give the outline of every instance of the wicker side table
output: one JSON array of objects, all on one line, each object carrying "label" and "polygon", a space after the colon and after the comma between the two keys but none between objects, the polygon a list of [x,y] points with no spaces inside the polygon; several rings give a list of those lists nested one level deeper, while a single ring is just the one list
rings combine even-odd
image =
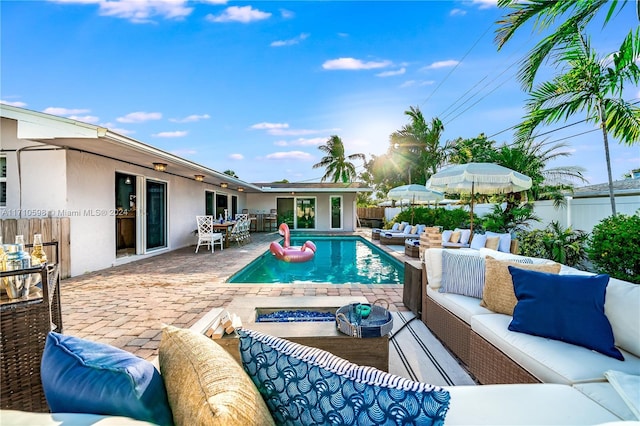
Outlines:
[{"label": "wicker side table", "polygon": [[41,360],[47,334],[52,329],[62,333],[62,322],[60,305],[58,264],[39,266],[19,271],[1,272],[0,277],[29,273],[39,273],[42,278],[42,293],[32,288],[29,296],[23,298],[10,300],[5,293],[0,299],[0,384],[0,409],[6,409],[39,412],[48,412],[49,408],[46,401],[41,383],[40,370]]}]

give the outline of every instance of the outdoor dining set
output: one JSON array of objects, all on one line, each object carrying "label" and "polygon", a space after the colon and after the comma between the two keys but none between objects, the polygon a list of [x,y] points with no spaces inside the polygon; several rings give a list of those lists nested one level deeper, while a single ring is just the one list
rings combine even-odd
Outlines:
[{"label": "outdoor dining set", "polygon": [[230,246],[230,242],[234,241],[239,245],[244,244],[250,241],[250,221],[247,214],[237,214],[234,221],[226,220],[217,220],[211,215],[200,215],[196,216],[198,240],[195,251],[197,254],[200,246],[205,246],[213,252],[215,251],[215,245],[218,244],[221,250]]}]

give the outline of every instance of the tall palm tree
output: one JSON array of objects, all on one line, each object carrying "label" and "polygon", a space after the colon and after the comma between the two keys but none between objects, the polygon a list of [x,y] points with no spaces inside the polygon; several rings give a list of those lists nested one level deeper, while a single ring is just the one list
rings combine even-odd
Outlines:
[{"label": "tall palm tree", "polygon": [[495,41],[499,50],[507,43],[518,29],[530,20],[534,20],[534,28],[542,31],[555,25],[556,20],[567,17],[565,21],[556,26],[555,31],[546,37],[533,48],[523,59],[518,77],[526,90],[531,90],[538,70],[541,65],[554,49],[572,39],[575,28],[584,28],[604,6],[608,6],[607,12],[604,19],[606,25],[614,15],[620,13],[626,5],[635,3],[637,17],[640,22],[640,1],[582,0],[498,0],[498,7],[513,9],[496,23],[500,26],[496,31]]},{"label": "tall palm tree", "polygon": [[330,178],[335,183],[341,181],[345,183],[352,181],[357,175],[354,164],[347,160],[365,160],[365,155],[361,153],[353,154],[346,156],[343,141],[336,135],[332,135],[327,141],[327,143],[317,148],[326,154],[318,163],[313,165],[313,168],[325,167],[326,171],[321,180],[323,182]]},{"label": "tall palm tree", "polygon": [[626,37],[617,53],[602,58],[598,58],[588,39],[576,28],[571,39],[567,40],[566,45],[558,50],[556,62],[567,64],[567,73],[556,76],[553,80],[541,84],[531,93],[526,105],[527,113],[522,123],[516,127],[516,140],[525,141],[531,138],[534,130],[541,124],[550,124],[582,111],[586,112],[587,120],[598,124],[602,131],[608,175],[612,214],[616,216],[616,211],[609,151],[608,133],[630,145],[640,142],[640,108],[626,101],[621,98],[624,85],[627,81],[637,85],[640,80],[640,69],[635,61],[640,57],[640,28]]},{"label": "tall palm tree", "polygon": [[436,117],[432,119],[429,126],[418,106],[412,107],[404,113],[411,118],[410,124],[405,125],[402,129],[395,132],[389,137],[394,154],[398,154],[403,161],[398,162],[399,167],[408,169],[409,184],[413,183],[411,176],[413,170],[414,182],[424,184],[431,175],[437,172],[438,168],[446,160],[446,146],[441,146],[440,138],[444,128],[443,123]]}]

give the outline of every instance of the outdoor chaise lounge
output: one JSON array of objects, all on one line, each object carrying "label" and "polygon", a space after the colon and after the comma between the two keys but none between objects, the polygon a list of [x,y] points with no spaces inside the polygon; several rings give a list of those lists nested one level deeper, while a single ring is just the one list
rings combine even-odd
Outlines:
[{"label": "outdoor chaise lounge", "polygon": [[372,240],[380,240],[380,234],[383,232],[398,232],[406,226],[408,225],[408,222],[402,222],[400,223],[394,223],[390,229],[374,228],[372,230]]},{"label": "outdoor chaise lounge", "polygon": [[390,232],[392,231],[384,231],[380,233],[380,243],[390,245],[404,245],[406,239],[419,239],[426,226],[427,225],[419,224],[414,226],[408,225],[405,226],[402,231]]}]

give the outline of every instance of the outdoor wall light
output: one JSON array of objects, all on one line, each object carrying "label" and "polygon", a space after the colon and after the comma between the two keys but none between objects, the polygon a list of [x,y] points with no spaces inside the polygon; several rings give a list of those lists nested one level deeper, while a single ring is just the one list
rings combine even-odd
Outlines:
[{"label": "outdoor wall light", "polygon": [[220,185],[221,188],[227,188],[228,186],[229,185],[225,182],[222,182]]},{"label": "outdoor wall light", "polygon": [[165,163],[153,163],[153,167],[155,171],[162,172],[166,171],[167,167],[167,164]]},{"label": "outdoor wall light", "polygon": [[238,191],[240,192],[244,192],[244,188],[242,187],[238,187]]},{"label": "outdoor wall light", "polygon": [[205,177],[206,176],[202,175],[197,174],[199,175],[194,175],[195,180],[199,182],[202,182],[203,181]]}]

